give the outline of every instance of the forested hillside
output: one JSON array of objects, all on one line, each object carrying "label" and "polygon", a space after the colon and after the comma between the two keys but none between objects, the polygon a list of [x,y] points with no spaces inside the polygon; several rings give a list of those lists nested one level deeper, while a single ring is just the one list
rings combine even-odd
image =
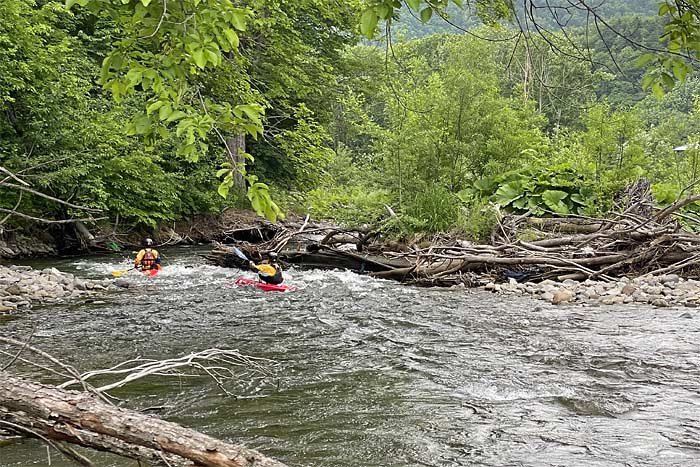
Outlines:
[{"label": "forested hillside", "polygon": [[[477,27],[482,23],[475,16],[475,11],[478,7],[478,2],[465,2],[466,8],[461,8],[454,4],[450,4],[446,10],[446,17],[448,21],[433,21],[425,23],[421,21],[420,15],[408,10],[402,12],[394,27],[396,39],[414,39],[437,33],[460,34],[462,30]],[[539,7],[533,10],[538,18],[541,27],[554,31],[566,28],[595,27],[592,15],[584,8],[574,2],[550,2],[550,5],[556,5],[560,7],[550,10],[546,8],[547,2],[531,2]],[[659,0],[606,0],[595,3],[596,9],[605,20],[612,20],[630,16],[638,16],[643,17],[656,16],[659,10]],[[514,2],[519,16],[525,18],[525,13],[522,2]]]},{"label": "forested hillside", "polygon": [[[318,0],[245,2],[245,7],[222,0],[211,2],[96,1],[0,0],[0,165],[7,176],[0,187],[0,224],[5,234],[22,235],[38,224],[87,217],[89,228],[151,228],[202,213],[216,213],[228,206],[251,208],[271,218],[289,211],[356,224],[372,222],[394,235],[459,229],[478,238],[491,228],[494,202],[503,209],[548,216],[572,213],[594,215],[611,207],[616,191],[641,177],[650,179],[660,202],[668,202],[697,179],[697,150],[675,153],[672,148],[700,140],[699,83],[690,67],[679,61],[664,61],[643,86],[644,74],[667,45],[659,43],[674,9],[657,16],[657,1],[607,1],[595,12],[607,21],[594,35],[578,11],[564,29],[545,34],[529,29],[520,33],[517,18],[495,10],[461,10],[454,1],[446,11],[458,28],[439,17],[447,13],[412,0],[395,12],[380,1],[368,10],[362,0],[331,3]],[[394,41],[381,40],[384,13],[398,16],[392,23]],[[426,35],[405,18],[421,17],[437,34]],[[550,27],[553,10],[539,17]],[[377,28],[374,41],[359,38]],[[57,227],[72,232],[69,221]]]}]

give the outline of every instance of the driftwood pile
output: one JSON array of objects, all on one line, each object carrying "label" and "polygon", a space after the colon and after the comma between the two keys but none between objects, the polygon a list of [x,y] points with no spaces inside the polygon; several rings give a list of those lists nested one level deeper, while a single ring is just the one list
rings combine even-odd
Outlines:
[{"label": "driftwood pile", "polygon": [[[694,278],[700,277],[700,235],[682,229],[678,219],[696,220],[680,212],[681,208],[700,199],[700,195],[689,196],[664,209],[654,209],[648,185],[641,181],[619,197],[618,212],[603,219],[578,217],[560,218],[532,218],[527,215],[501,217],[488,246],[446,237],[436,237],[429,242],[402,244],[384,241],[381,234],[367,227],[360,229],[345,229],[324,225],[309,224],[308,217],[302,226],[289,224],[279,229],[272,239],[258,243],[238,242],[238,247],[254,260],[260,259],[266,251],[277,251],[282,262],[307,268],[341,268],[416,285],[443,286],[462,284],[473,286],[496,280],[539,281],[547,279],[562,281],[568,279],[613,281],[621,276],[658,275],[675,273]],[[206,257],[210,261],[221,266],[246,267],[228,246],[220,245]]]}]

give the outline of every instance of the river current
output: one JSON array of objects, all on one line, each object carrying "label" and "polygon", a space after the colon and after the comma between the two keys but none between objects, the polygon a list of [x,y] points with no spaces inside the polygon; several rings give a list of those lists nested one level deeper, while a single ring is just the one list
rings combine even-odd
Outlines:
[{"label": "river current", "polygon": [[[24,339],[37,326],[32,343],[85,371],[108,367],[132,358],[170,358],[213,347],[235,349],[246,355],[274,360],[265,365],[272,375],[262,376],[246,372],[228,389],[242,397],[226,397],[211,380],[145,380],[114,393],[134,407],[165,406],[157,415],[232,442],[243,443],[292,466],[316,467],[495,466],[700,466],[700,314],[694,309],[611,306],[607,307],[555,306],[528,298],[498,295],[463,288],[419,289],[342,271],[287,271],[286,282],[299,288],[293,293],[274,293],[232,284],[236,277],[254,277],[250,272],[205,265],[201,249],[165,250],[165,270],[155,278],[125,275],[136,287],[83,300],[78,303],[36,307],[29,312],[0,322],[0,334]],[[0,467],[48,465],[46,446],[36,441],[26,441],[0,446]],[[87,278],[109,277],[110,271],[129,267],[117,257],[62,259],[51,265]],[[135,466],[136,462],[89,452],[99,466]],[[51,466],[71,466],[56,452],[51,452]]]}]

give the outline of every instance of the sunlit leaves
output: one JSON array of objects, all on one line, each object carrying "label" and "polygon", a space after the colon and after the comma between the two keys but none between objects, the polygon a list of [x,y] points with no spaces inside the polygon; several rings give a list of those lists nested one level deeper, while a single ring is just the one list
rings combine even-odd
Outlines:
[{"label": "sunlit leaves", "polygon": [[[118,21],[118,25],[124,36],[115,42],[113,51],[104,59],[100,77],[101,84],[111,91],[116,102],[138,92],[144,92],[149,96],[144,113],[137,114],[127,127],[127,134],[143,136],[147,147],[152,147],[156,139],[169,136],[168,129],[174,128],[179,144],[175,151],[178,156],[194,162],[209,150],[207,139],[211,132],[247,133],[256,138],[262,133],[263,106],[245,102],[237,104],[212,102],[202,96],[200,76],[210,70],[221,66],[225,59],[224,54],[236,53],[240,43],[239,32],[245,32],[251,13],[250,9],[236,7],[230,0],[183,0],[165,3],[143,0],[134,3],[127,0],[66,0],[66,7],[71,8],[77,3],[94,12],[105,12]],[[278,214],[265,186],[250,183],[251,202],[255,201],[258,212],[276,218]],[[228,194],[228,182],[233,183],[233,173],[218,189],[222,196]],[[233,168],[245,174],[243,166]]]},{"label": "sunlit leaves", "polygon": [[256,213],[273,221],[277,220],[279,218],[284,218],[284,214],[277,204],[272,200],[269,190],[269,186],[259,181],[256,175],[247,175],[246,178],[249,184],[247,196],[250,201],[252,206]]},{"label": "sunlit leaves", "polygon": [[[361,33],[369,38],[373,37],[375,32],[376,26],[379,20],[379,16],[375,9],[370,8],[364,11],[361,18],[360,23]],[[388,7],[383,6],[384,10]]]},{"label": "sunlit leaves", "polygon": [[639,67],[647,66],[647,71],[642,84],[645,89],[650,89],[657,98],[661,98],[666,93],[672,89],[677,81],[683,81],[693,69],[691,63],[696,60],[700,59],[700,0],[684,0],[679,9],[679,2],[666,1],[660,5],[658,15],[665,18],[664,33],[661,39],[666,43],[667,54],[645,54],[636,62]]}]

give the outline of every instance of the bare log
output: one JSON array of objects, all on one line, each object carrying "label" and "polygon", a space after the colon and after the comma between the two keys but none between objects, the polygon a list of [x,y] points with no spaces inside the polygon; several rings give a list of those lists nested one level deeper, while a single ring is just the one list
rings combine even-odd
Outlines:
[{"label": "bare log", "polygon": [[586,219],[566,218],[528,218],[526,221],[527,225],[543,230],[560,233],[575,233],[579,234],[586,233],[594,233],[600,231],[606,222],[592,221]]},{"label": "bare log", "polygon": [[659,212],[653,219],[657,222],[662,222],[669,216],[683,207],[687,205],[700,200],[700,194],[698,194],[678,200],[671,205]]},{"label": "bare log", "polygon": [[[14,429],[12,425],[28,428],[22,433],[110,452],[147,462],[168,465],[172,459],[179,459],[180,466],[187,462],[206,467],[285,467],[282,463],[269,458],[258,452],[241,446],[228,443],[179,425],[137,412],[112,406],[106,403],[93,394],[62,389],[29,381],[0,370],[0,422],[11,431],[23,431]],[[161,453],[169,457],[167,461],[162,458]]]}]

